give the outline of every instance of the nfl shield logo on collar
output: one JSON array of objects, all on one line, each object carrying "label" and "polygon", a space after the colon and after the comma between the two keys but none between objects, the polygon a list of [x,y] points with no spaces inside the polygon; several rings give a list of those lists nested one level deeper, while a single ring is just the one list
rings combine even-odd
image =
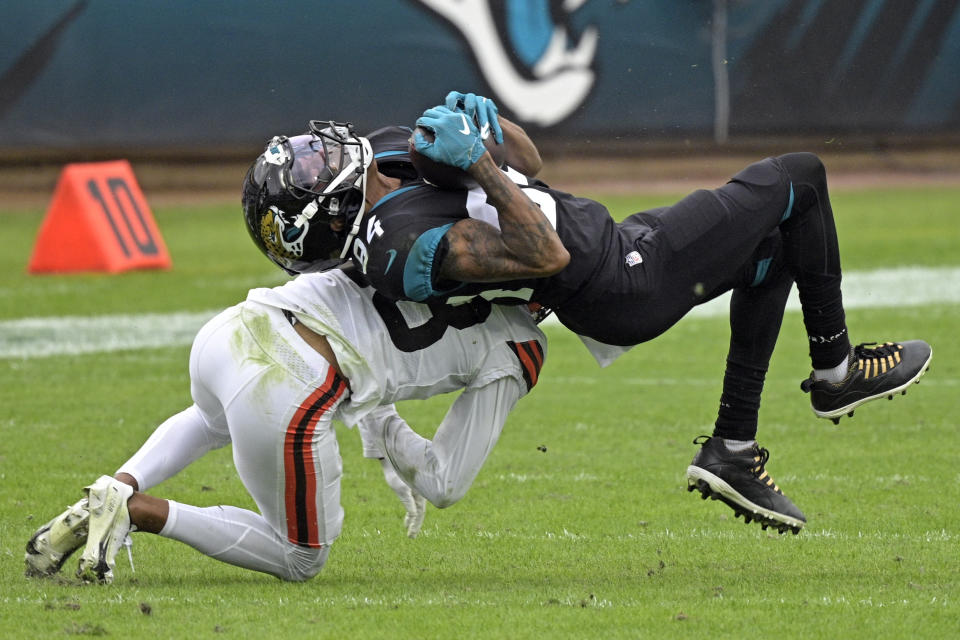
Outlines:
[{"label": "nfl shield logo on collar", "polygon": [[632,251],[625,256],[625,262],[628,267],[632,267],[643,262],[641,254],[637,251]]}]

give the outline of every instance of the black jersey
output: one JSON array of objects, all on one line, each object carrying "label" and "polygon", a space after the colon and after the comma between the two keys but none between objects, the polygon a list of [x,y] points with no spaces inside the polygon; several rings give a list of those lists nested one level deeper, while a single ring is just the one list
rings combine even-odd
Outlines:
[{"label": "black jersey", "polygon": [[[446,252],[445,232],[458,221],[468,217],[484,221],[499,228],[497,212],[480,188],[464,191],[441,190],[420,180],[409,182],[384,197],[362,216],[357,234],[349,253],[356,264],[375,288],[392,299],[461,304],[479,296],[495,303],[519,304],[533,301],[556,309],[576,294],[595,273],[603,271],[606,261],[623,259],[609,250],[618,246],[616,226],[605,207],[596,202],[551,189],[545,184],[507,168],[506,172],[543,211],[571,255],[570,265],[558,274],[547,278],[531,278],[489,283],[470,283],[442,280],[439,276],[439,267]],[[388,157],[397,162],[410,161],[405,146],[402,151],[394,148]],[[374,149],[379,165],[382,152],[375,143]]]},{"label": "black jersey", "polygon": [[[438,274],[447,249],[445,234],[459,219],[475,218],[499,228],[498,215],[481,188],[464,191],[442,191],[418,179],[410,179],[385,196],[361,217],[357,235],[350,248],[351,258],[378,292],[392,299],[459,305],[479,297],[492,302],[514,304],[537,302],[554,310],[559,320],[572,331],[608,345],[633,345],[655,338],[695,306],[735,287],[750,288],[773,280],[783,261],[778,225],[789,217],[794,199],[791,179],[778,160],[770,158],[747,167],[718,190],[697,190],[673,205],[637,213],[616,224],[602,204],[555,190],[508,167],[505,172],[544,213],[570,255],[570,264],[554,276],[487,283],[444,282]],[[409,165],[408,129],[394,128],[378,132],[375,150],[399,165]]]}]

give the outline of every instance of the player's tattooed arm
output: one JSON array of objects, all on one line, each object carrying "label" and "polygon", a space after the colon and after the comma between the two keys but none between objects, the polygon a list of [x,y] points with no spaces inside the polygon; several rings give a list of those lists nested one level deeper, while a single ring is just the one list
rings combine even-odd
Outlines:
[{"label": "player's tattooed arm", "polygon": [[500,230],[482,221],[467,219],[457,222],[447,233],[448,252],[441,265],[440,276],[445,279],[473,282],[487,282],[530,277],[546,277],[556,274],[569,263],[570,257],[555,230],[537,205],[530,200],[517,185],[495,166],[491,156],[487,153],[470,168],[470,173],[485,190],[489,201],[498,211]]},{"label": "player's tattooed arm", "polygon": [[504,143],[506,147],[506,161],[508,165],[526,176],[536,176],[542,168],[542,160],[538,150],[533,142],[527,135],[523,128],[500,115],[499,120],[504,137]]}]

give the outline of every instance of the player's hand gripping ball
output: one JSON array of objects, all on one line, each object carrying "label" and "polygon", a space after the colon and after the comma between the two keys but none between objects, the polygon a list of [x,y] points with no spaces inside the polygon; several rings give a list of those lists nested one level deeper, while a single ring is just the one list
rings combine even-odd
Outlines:
[{"label": "player's hand gripping ball", "polygon": [[[409,139],[409,153],[412,163],[422,178],[428,182],[442,189],[451,190],[468,190],[477,186],[477,182],[473,179],[467,171],[452,165],[439,162],[418,151],[415,147],[414,136],[418,133],[429,142],[433,142],[435,138],[434,132],[418,125]],[[485,148],[490,153],[497,166],[502,166],[506,158],[506,151],[505,144],[498,144],[489,126],[481,130],[478,125]],[[477,124],[476,117],[473,124]]]}]

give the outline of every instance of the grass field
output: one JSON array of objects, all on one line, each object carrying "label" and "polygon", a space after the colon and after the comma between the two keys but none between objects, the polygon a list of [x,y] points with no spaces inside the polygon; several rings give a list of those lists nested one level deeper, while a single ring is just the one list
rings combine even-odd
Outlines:
[{"label": "grass field", "polygon": [[[956,466],[960,353],[956,301],[891,307],[882,288],[874,293],[877,304],[848,311],[854,340],[925,338],[934,346],[933,369],[907,396],[866,406],[838,426],[815,419],[798,384],[809,373],[799,313],[788,313],[770,373],[761,414],[760,443],[772,450],[768,470],[810,520],[802,534],[781,536],[744,524],[719,502],[703,501],[685,491],[684,471],[696,449],[691,439],[710,432],[720,390],[727,334],[725,317],[692,317],[601,371],[574,337],[552,326],[550,354],[539,385],[511,416],[501,441],[468,495],[450,510],[429,509],[423,533],[414,541],[403,536],[402,509],[382,481],[378,465],[361,458],[358,436],[341,427],[346,523],[323,572],[307,584],[292,584],[218,563],[176,542],[145,534],[134,535],[135,574],[121,553],[112,587],[80,586],[69,579],[75,564],[68,562],[61,581],[23,578],[23,545],[36,528],[77,498],[81,487],[122,463],[164,418],[188,405],[187,344],[147,349],[0,360],[0,637],[129,636],[145,637],[544,638],[943,638],[960,636],[960,472]],[[0,211],[0,344],[14,340],[9,323],[17,318],[212,311],[241,300],[249,287],[280,283],[283,278],[250,244],[234,205],[154,210],[174,262],[171,272],[29,277],[24,271],[43,211]],[[846,272],[911,266],[960,267],[960,188],[837,193],[834,198]],[[234,473],[228,449],[211,454],[150,493],[190,503],[252,505]],[[451,400],[441,398],[400,407],[413,426],[429,434]],[[674,200],[669,198],[620,197],[605,199],[619,215]],[[937,292],[944,282],[917,281],[913,286]]]}]

